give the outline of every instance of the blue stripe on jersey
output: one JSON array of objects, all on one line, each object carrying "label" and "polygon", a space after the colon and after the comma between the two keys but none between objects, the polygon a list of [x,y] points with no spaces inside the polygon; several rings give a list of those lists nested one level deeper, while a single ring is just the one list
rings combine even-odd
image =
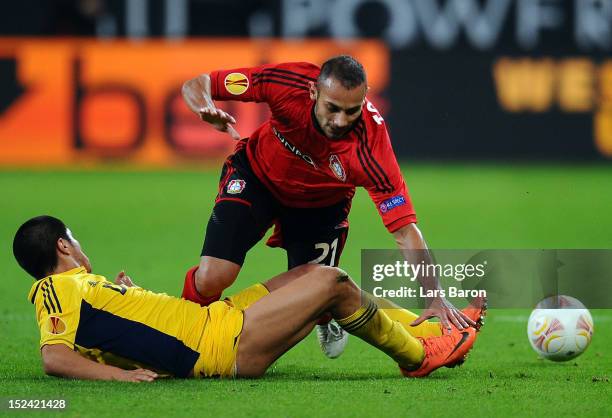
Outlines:
[{"label": "blue stripe on jersey", "polygon": [[88,349],[97,349],[150,366],[159,370],[167,371],[178,377],[187,377],[192,370],[200,354],[190,348],[176,338],[144,324],[117,316],[109,312],[95,308],[82,299],[79,323],[75,339],[75,344]]}]

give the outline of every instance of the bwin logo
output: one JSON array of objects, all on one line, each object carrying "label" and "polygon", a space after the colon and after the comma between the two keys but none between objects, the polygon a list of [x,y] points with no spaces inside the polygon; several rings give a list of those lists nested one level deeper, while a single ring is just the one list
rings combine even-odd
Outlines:
[{"label": "bwin logo", "polygon": [[275,135],[285,147],[287,149],[302,159],[316,169],[316,165],[313,159],[307,154],[302,153],[296,146],[287,141],[285,137],[273,127],[273,131]]}]

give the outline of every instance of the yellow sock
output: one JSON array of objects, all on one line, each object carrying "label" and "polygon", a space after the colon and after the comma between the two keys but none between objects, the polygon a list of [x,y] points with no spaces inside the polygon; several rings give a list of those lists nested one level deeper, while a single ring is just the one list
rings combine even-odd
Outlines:
[{"label": "yellow sock", "polygon": [[415,327],[408,325],[420,316],[406,309],[401,308],[388,300],[371,296],[377,305],[379,309],[383,310],[391,320],[399,322],[412,336],[425,338],[433,336],[442,336],[442,330],[439,322],[425,321]]},{"label": "yellow sock", "polygon": [[380,310],[372,300],[367,299],[365,304],[347,318],[336,320],[343,329],[352,334],[360,338],[384,352],[392,358],[403,368],[410,369],[421,364],[424,356],[424,350],[420,341],[416,338],[409,334],[406,330],[399,322],[391,320],[387,314],[382,310]]},{"label": "yellow sock", "polygon": [[224,300],[238,309],[244,310],[261,298],[269,294],[268,290],[262,283],[257,283],[245,289],[234,295],[229,296]]}]

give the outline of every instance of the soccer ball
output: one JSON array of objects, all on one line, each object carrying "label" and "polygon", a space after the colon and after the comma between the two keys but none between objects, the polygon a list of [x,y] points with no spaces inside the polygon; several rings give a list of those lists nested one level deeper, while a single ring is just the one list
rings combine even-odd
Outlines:
[{"label": "soccer ball", "polygon": [[529,317],[527,329],[528,338],[532,347],[540,356],[553,361],[565,361],[575,358],[584,352],[590,344],[594,329],[591,314],[581,302],[574,298],[567,296],[561,295],[547,298],[539,302]]}]

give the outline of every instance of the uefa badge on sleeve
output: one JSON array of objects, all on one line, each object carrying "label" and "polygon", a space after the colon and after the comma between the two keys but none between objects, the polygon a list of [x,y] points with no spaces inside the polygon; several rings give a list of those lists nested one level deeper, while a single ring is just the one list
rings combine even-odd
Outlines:
[{"label": "uefa badge on sleeve", "polygon": [[249,81],[246,75],[239,73],[230,73],[225,77],[224,81],[224,85],[226,89],[230,94],[235,95],[240,95],[244,93],[248,89],[249,85]]},{"label": "uefa badge on sleeve", "polygon": [[229,182],[226,189],[228,194],[240,194],[244,189],[246,185],[246,181],[239,179],[234,179]]},{"label": "uefa badge on sleeve", "polygon": [[402,206],[406,204],[406,200],[404,196],[400,195],[397,195],[390,198],[384,201],[379,205],[379,209],[382,214],[386,213],[391,210],[397,207]]},{"label": "uefa badge on sleeve", "polygon": [[47,331],[52,334],[59,335],[63,334],[66,330],[66,326],[62,319],[58,317],[52,316],[48,318],[47,329]]}]

